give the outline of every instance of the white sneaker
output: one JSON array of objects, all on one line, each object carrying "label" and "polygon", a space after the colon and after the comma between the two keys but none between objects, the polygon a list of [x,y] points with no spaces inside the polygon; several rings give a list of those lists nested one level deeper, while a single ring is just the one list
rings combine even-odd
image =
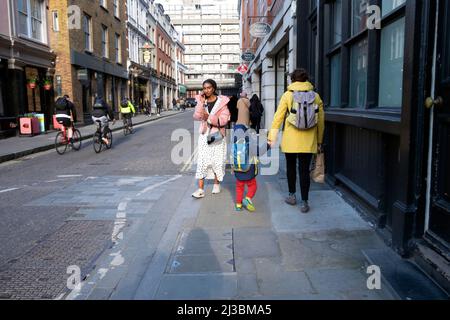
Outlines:
[{"label": "white sneaker", "polygon": [[220,185],[221,184],[214,184],[212,192],[212,194],[219,194],[221,192]]},{"label": "white sneaker", "polygon": [[197,199],[203,198],[205,197],[205,193],[203,189],[199,189],[193,193],[192,196],[193,197]]}]

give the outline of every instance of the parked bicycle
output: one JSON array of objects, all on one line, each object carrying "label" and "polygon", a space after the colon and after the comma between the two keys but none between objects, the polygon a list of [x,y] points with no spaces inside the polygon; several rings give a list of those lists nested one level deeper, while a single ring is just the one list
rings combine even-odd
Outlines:
[{"label": "parked bicycle", "polygon": [[[102,134],[102,124],[100,120],[96,120],[97,129],[96,130],[93,137],[93,146],[96,153],[100,153],[104,147],[109,150],[112,146],[112,132],[109,126],[105,126]],[[108,141],[105,141],[105,137],[106,139]]]},{"label": "parked bicycle", "polygon": [[61,127],[61,131],[58,132],[55,138],[55,148],[58,154],[63,155],[66,151],[68,147],[70,147],[74,150],[78,151],[81,147],[81,134],[79,130],[77,129],[72,125],[72,139],[69,139],[67,132],[68,131],[66,127],[64,126]]}]

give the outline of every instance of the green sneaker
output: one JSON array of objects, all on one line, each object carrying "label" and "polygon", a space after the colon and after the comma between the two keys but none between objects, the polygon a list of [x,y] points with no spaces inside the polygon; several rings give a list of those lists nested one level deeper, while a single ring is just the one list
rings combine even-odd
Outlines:
[{"label": "green sneaker", "polygon": [[235,211],[240,212],[244,209],[241,208],[243,208],[242,204],[236,204],[235,207]]},{"label": "green sneaker", "polygon": [[243,201],[243,204],[246,209],[251,212],[257,211],[256,210],[253,203],[250,198],[246,197]]}]

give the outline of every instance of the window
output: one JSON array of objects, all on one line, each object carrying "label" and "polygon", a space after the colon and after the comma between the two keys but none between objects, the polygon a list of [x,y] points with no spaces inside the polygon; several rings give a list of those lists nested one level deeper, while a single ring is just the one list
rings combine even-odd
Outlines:
[{"label": "window", "polygon": [[84,15],[83,21],[83,25],[85,40],[85,50],[90,51],[92,51],[92,46],[91,27],[92,29],[91,21],[91,17],[87,15]]},{"label": "window", "polygon": [[336,54],[331,58],[330,87],[330,107],[337,107],[341,105],[341,54]]},{"label": "window", "polygon": [[336,0],[336,1],[332,3],[331,14],[332,23],[331,24],[331,44],[332,46],[337,44],[341,42],[342,40],[342,0]]},{"label": "window", "polygon": [[106,58],[110,57],[109,56],[108,43],[108,29],[106,26],[102,25],[102,56]]},{"label": "window", "polygon": [[114,16],[118,18],[120,17],[119,4],[119,0],[113,0]]},{"label": "window", "polygon": [[368,42],[366,38],[353,46],[350,51],[351,60],[350,65],[350,107],[365,107],[367,100],[367,74],[368,52]]},{"label": "window", "polygon": [[388,14],[392,11],[398,8],[402,5],[405,4],[406,0],[382,0],[382,16],[384,16]]},{"label": "window", "polygon": [[46,20],[45,19],[46,13],[45,15],[44,0],[17,0],[17,9],[19,17],[19,32],[20,34],[29,38],[43,42],[46,42],[46,39],[44,29]]},{"label": "window", "polygon": [[364,30],[367,28],[367,14],[368,0],[352,0],[352,35],[355,35]]},{"label": "window", "polygon": [[53,11],[52,13],[53,23],[53,31],[58,32],[59,32],[59,24],[58,13],[57,11]]},{"label": "window", "polygon": [[106,10],[107,6],[107,0],[100,0],[100,6],[104,7]]},{"label": "window", "polygon": [[115,51],[116,63],[120,64],[122,63],[121,50],[121,37],[120,35],[116,33],[115,36]]},{"label": "window", "polygon": [[402,18],[383,28],[381,33],[380,68],[379,91],[379,107],[401,107],[402,101],[404,51],[405,29],[405,18]]}]

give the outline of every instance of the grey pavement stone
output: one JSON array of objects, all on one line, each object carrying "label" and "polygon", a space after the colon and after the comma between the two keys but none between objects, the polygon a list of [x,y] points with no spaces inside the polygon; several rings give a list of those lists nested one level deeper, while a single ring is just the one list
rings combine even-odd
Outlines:
[{"label": "grey pavement stone", "polygon": [[229,299],[237,296],[237,276],[235,275],[219,274],[221,275],[165,275],[162,279],[155,298],[158,299],[188,300],[211,299]]},{"label": "grey pavement stone", "polygon": [[115,288],[123,276],[126,274],[128,266],[126,265],[122,265],[115,267],[111,268],[110,267],[108,271],[96,286],[96,289],[108,289],[111,291]]},{"label": "grey pavement stone", "polygon": [[277,295],[286,296],[297,296],[307,294],[314,294],[315,292],[305,272],[292,272],[283,270],[279,259],[267,258],[257,258],[255,261],[257,272],[257,276],[260,293],[265,296],[279,296]]},{"label": "grey pavement stone", "polygon": [[177,245],[175,249],[175,253],[177,256],[186,255],[228,255],[232,256],[233,250],[232,240],[219,240],[213,241],[197,240],[193,240],[189,239]]},{"label": "grey pavement stone", "polygon": [[319,294],[318,297],[319,300],[391,300],[392,296],[385,290],[369,290],[367,287],[367,281],[368,275],[364,275],[361,269],[338,269],[331,270],[323,269],[319,270],[311,269],[306,271],[308,277]]},{"label": "grey pavement stone", "polygon": [[370,229],[369,224],[362,219],[348,204],[333,191],[314,191],[310,192],[310,201],[311,211],[307,214],[302,214],[298,206],[294,207],[285,204],[283,196],[276,185],[267,183],[268,193],[270,199],[269,203],[271,208],[272,216],[272,225],[277,232],[312,232],[332,229],[353,230],[365,230]]},{"label": "grey pavement stone", "polygon": [[108,300],[111,294],[111,290],[102,288],[98,288],[94,289],[87,299],[88,300]]},{"label": "grey pavement stone", "polygon": [[263,184],[260,184],[258,192],[254,200],[255,205],[257,209],[256,213],[251,213],[244,211],[240,213],[236,213],[235,208],[235,186],[234,177],[227,175],[224,180],[221,193],[217,195],[212,195],[210,186],[206,187],[206,197],[200,200],[192,199],[192,202],[200,202],[201,206],[196,223],[196,227],[203,228],[217,228],[217,226],[232,228],[245,227],[270,227],[270,213],[269,208],[266,203],[265,188]]},{"label": "grey pavement stone", "polygon": [[256,274],[239,274],[239,272],[237,276],[238,286],[238,299],[254,297],[255,298],[259,296],[260,296],[260,294]]},{"label": "grey pavement stone", "polygon": [[302,271],[309,268],[320,269],[358,268],[364,265],[365,259],[362,253],[361,249],[376,247],[382,245],[381,241],[377,238],[373,231],[361,232],[354,232],[330,231],[312,239],[304,238],[299,238],[291,234],[280,234],[279,239],[280,247],[283,253],[283,264],[286,270],[291,271]]},{"label": "grey pavement stone", "polygon": [[279,247],[277,236],[270,229],[254,228],[240,228],[234,230],[234,252],[236,258],[245,258],[268,257],[278,257],[282,255]]},{"label": "grey pavement stone", "polygon": [[218,256],[214,255],[189,255],[175,256],[170,265],[168,265],[169,273],[174,274],[199,273],[213,273],[230,272],[234,272],[234,266],[232,254],[231,252],[229,255],[222,255]]},{"label": "grey pavement stone", "polygon": [[236,272],[239,274],[256,274],[256,269],[255,264],[253,259],[249,258],[241,258],[237,257],[239,258],[235,258],[235,264]]}]

